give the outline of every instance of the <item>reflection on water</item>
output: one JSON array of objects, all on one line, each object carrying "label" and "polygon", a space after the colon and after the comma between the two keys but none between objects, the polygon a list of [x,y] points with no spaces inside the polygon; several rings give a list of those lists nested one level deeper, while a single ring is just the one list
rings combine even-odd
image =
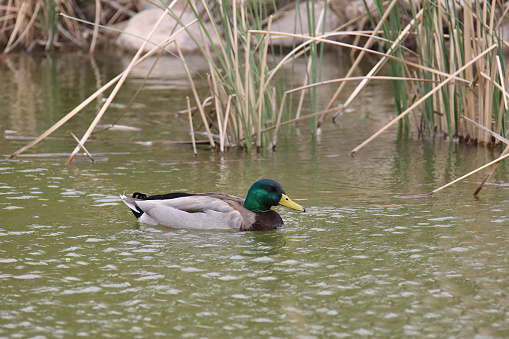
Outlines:
[{"label": "reflection on water", "polygon": [[[26,157],[0,161],[0,291],[3,299],[0,314],[0,337],[246,337],[381,337],[507,337],[509,333],[507,310],[508,268],[506,184],[490,184],[476,201],[470,197],[482,175],[456,185],[432,197],[417,199],[397,199],[395,195],[425,193],[493,158],[496,151],[433,140],[399,140],[393,131],[352,158],[345,154],[385,122],[389,113],[378,110],[368,122],[356,113],[345,114],[336,126],[328,121],[319,137],[313,140],[304,125],[288,131],[275,153],[247,154],[234,151],[221,155],[202,150],[195,159],[187,147],[147,147],[132,142],[149,137],[162,140],[172,133],[169,129],[142,123],[142,132],[109,131],[90,141],[88,148],[106,155],[104,161],[93,164],[83,161],[64,166],[64,159]],[[265,233],[244,233],[220,230],[201,231],[139,225],[117,196],[122,192],[219,191],[244,196],[251,183],[263,176],[280,180],[289,195],[307,208],[305,214],[278,208],[287,227]],[[21,112],[10,119],[5,111],[0,112],[3,130],[17,130],[16,135],[32,136],[54,123],[54,116],[43,116],[44,107],[38,106],[23,126]],[[58,133],[56,139],[43,142],[33,152],[58,154],[74,148],[66,133]],[[1,138],[2,153],[8,154],[25,144],[17,139]],[[139,112],[130,112],[121,124],[140,126]],[[72,86],[78,86],[84,78],[57,63],[66,78],[81,79]],[[149,105],[151,97],[163,95],[156,89],[140,97],[141,105]],[[493,181],[507,181],[502,163]],[[160,106],[152,114],[164,121],[167,108]],[[99,69],[116,64],[107,58],[97,61]],[[77,121],[69,129],[85,130],[89,123]],[[31,93],[44,93],[41,83],[34,82]],[[372,97],[384,97],[384,89],[373,88]],[[50,110],[54,101],[35,95]],[[49,71],[38,63],[28,70]],[[1,76],[14,74],[3,64]],[[10,60],[22,71],[21,58]],[[68,92],[90,92],[81,88],[67,88]],[[361,109],[372,112],[376,110],[367,103]],[[67,98],[69,107],[81,98]],[[362,122],[363,131],[353,128]]]}]

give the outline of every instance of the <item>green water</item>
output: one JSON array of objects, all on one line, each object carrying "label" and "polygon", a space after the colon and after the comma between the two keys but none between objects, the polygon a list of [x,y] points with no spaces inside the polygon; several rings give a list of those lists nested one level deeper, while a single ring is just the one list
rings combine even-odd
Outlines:
[{"label": "green water", "polygon": [[[135,143],[141,141],[188,139],[187,118],[168,113],[185,108],[185,95],[191,95],[183,74],[172,74],[167,67],[157,70],[132,107],[121,117],[120,124],[143,128],[139,131],[107,131],[93,136],[86,148],[98,158],[94,165],[83,155],[67,167],[64,163],[75,144],[69,132],[82,135],[100,107],[97,102],[23,157],[0,161],[0,336],[16,338],[32,337],[205,338],[359,338],[505,338],[509,336],[509,297],[507,168],[503,163],[478,200],[471,198],[484,172],[425,199],[400,199],[397,195],[426,193],[494,158],[500,151],[452,143],[439,139],[399,138],[394,128],[351,158],[347,153],[388,121],[392,115],[389,85],[371,86],[351,112],[345,114],[334,124],[327,118],[321,134],[313,138],[305,122],[281,135],[276,152],[246,153],[233,150],[221,155],[202,148],[195,159],[190,147]],[[93,63],[85,55],[67,54],[59,56],[16,56],[0,60],[0,124],[3,134],[0,144],[2,155],[13,153],[80,103],[101,84],[115,76],[123,66],[118,56],[99,55]],[[287,227],[269,232],[202,231],[140,226],[117,195],[137,191],[150,194],[177,191],[200,192],[217,191],[244,196],[252,183],[262,177],[279,180],[290,197],[306,207],[306,214],[278,207]],[[140,73],[131,77],[116,102],[127,102],[142,80]],[[111,123],[122,113],[119,107],[107,112],[103,123]],[[330,59],[331,74],[344,72]]]}]

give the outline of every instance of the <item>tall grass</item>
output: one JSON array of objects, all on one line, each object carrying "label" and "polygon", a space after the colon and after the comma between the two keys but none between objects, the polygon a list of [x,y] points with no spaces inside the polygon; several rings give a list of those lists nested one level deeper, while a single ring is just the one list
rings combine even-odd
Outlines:
[{"label": "tall grass", "polygon": [[[419,132],[430,135],[441,134],[449,137],[484,143],[492,142],[492,135],[460,118],[464,116],[501,135],[506,133],[508,95],[505,89],[506,77],[502,52],[504,45],[499,33],[504,16],[498,2],[474,1],[472,6],[466,2],[410,0],[406,2],[376,0],[371,7],[365,2],[368,18],[374,27],[371,32],[325,32],[324,20],[327,8],[315,14],[316,7],[307,2],[301,2],[305,15],[296,15],[295,26],[308,34],[276,32],[273,28],[278,20],[276,3],[253,1],[188,0],[187,7],[195,13],[196,19],[187,25],[197,24],[201,29],[194,36],[171,5],[160,4],[182,27],[174,29],[167,40],[140,58],[141,60],[157,52],[167,52],[166,46],[175,43],[175,37],[186,29],[198,46],[208,65],[209,92],[205,97],[197,91],[189,70],[188,78],[193,90],[192,99],[196,107],[212,148],[222,152],[233,146],[248,149],[275,146],[282,126],[306,119],[311,120],[313,134],[327,114],[340,112],[362,95],[362,91],[370,81],[393,81],[397,117],[386,126],[351,152],[356,152],[391,126],[401,121],[401,128],[411,129],[409,114],[415,114]],[[359,51],[357,58],[344,78],[321,81],[321,56],[326,45],[337,46]],[[34,142],[48,135],[123,76],[119,76],[94,94]],[[367,54],[372,54],[379,60],[365,76],[355,77],[359,65]],[[338,86],[337,91],[323,109],[318,102],[320,86]],[[306,58],[306,75],[304,79],[296,79],[293,74],[294,62],[298,58]],[[338,97],[347,82],[358,82],[357,86],[344,103],[336,104]],[[346,36],[365,37],[365,43],[361,47],[337,39]],[[292,49],[284,51],[277,47],[279,38],[295,39]],[[387,63],[392,73],[389,77],[378,75]],[[178,56],[186,67],[185,57],[176,46]],[[412,51],[403,45],[410,41],[416,47]],[[64,15],[63,22],[73,22],[73,18]],[[293,106],[295,96],[299,96],[298,108]],[[14,156],[31,147],[33,143],[12,155]],[[204,103],[212,104],[213,115]],[[303,102],[309,103],[309,109],[303,110]],[[92,27],[98,28],[98,23],[87,22]],[[86,22],[75,17],[75,22]]]},{"label": "tall grass", "polygon": [[[407,113],[407,108],[428,94],[434,93],[425,99],[413,110],[414,114],[420,114],[418,130],[429,135],[442,134],[450,138],[457,138],[467,141],[483,143],[499,143],[489,133],[464,121],[460,117],[465,116],[485,127],[505,136],[508,110],[505,87],[507,73],[503,66],[503,55],[504,43],[500,35],[502,22],[507,11],[498,1],[424,1],[410,0],[405,12],[394,7],[390,16],[384,25],[383,36],[390,40],[382,49],[389,50],[392,42],[403,34],[407,35],[415,41],[415,57],[419,66],[410,68],[395,60],[391,61],[391,72],[396,77],[415,77],[420,81],[394,81],[394,97],[398,114]],[[396,16],[403,12],[417,23],[412,31],[403,33],[399,24],[402,20]],[[375,4],[380,16],[386,11],[384,2],[376,0]],[[444,84],[448,76],[463,68],[457,79]],[[401,49],[391,51],[392,56],[402,58]],[[405,115],[404,125],[407,129],[411,127]],[[489,50],[486,55],[472,62],[475,58]],[[441,74],[429,70],[439,70]],[[407,98],[406,93],[412,94]]]},{"label": "tall grass", "polygon": [[[268,128],[273,128],[276,121],[292,119],[288,114],[287,106],[279,106],[286,91],[284,65],[295,59],[279,62],[284,56],[272,36],[272,24],[279,19],[269,14],[276,9],[275,3],[234,1],[230,3],[219,1],[206,1],[196,2],[191,0],[188,5],[195,13],[201,28],[201,35],[206,38],[207,43],[200,46],[200,51],[208,61],[210,78],[209,82],[217,121],[215,123],[219,137],[212,145],[222,152],[228,147],[234,145],[243,148],[260,150],[264,146],[275,145],[276,137],[271,138],[265,133]],[[321,65],[322,45],[315,41],[311,40],[305,55],[308,59],[307,76],[302,80],[306,84],[319,82],[321,78]],[[304,30],[312,32],[310,36],[323,34],[323,12],[320,20],[316,21],[315,7],[306,2],[306,19],[297,22],[307,22],[308,27],[299,27],[299,31]],[[308,88],[310,111],[318,111],[318,89],[312,86]],[[316,131],[316,122],[312,122],[312,131]],[[199,11],[203,8],[206,14],[200,16]],[[195,97],[198,107],[201,102]],[[213,23],[213,29],[206,25]],[[198,37],[193,38],[198,41]]]}]

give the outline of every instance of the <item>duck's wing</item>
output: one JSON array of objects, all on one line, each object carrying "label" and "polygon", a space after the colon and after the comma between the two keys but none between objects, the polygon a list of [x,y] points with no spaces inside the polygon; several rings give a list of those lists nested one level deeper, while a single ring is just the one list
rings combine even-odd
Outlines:
[{"label": "duck's wing", "polygon": [[136,212],[141,213],[138,218],[141,222],[176,227],[208,229],[242,229],[246,223],[250,223],[252,218],[246,211],[249,212],[237,203],[238,199],[229,199],[224,197],[227,195],[217,194],[203,194],[199,195],[185,196],[171,199],[151,200],[147,200],[123,197],[122,199],[133,211],[136,216]]},{"label": "duck's wing", "polygon": [[198,194],[196,195],[202,196],[206,196],[219,199],[230,203],[234,203],[243,207],[244,205],[245,199],[232,195],[221,193],[201,193],[203,194]]}]

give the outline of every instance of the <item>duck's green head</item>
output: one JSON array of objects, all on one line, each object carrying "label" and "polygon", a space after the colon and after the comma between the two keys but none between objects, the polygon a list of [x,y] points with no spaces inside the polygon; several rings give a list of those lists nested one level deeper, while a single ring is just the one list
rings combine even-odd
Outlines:
[{"label": "duck's green head", "polygon": [[249,190],[244,203],[244,207],[254,212],[261,212],[270,210],[272,206],[281,205],[304,212],[306,210],[301,206],[294,202],[287,196],[279,183],[273,180],[267,179],[263,179],[254,183]]}]

